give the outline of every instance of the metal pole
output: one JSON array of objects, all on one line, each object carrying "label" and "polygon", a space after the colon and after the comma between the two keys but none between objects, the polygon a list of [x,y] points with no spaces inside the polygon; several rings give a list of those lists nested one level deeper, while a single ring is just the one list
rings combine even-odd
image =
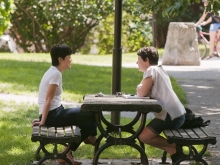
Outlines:
[{"label": "metal pole", "polygon": [[[122,56],[121,40],[122,14],[122,0],[115,0],[115,14],[114,33],[114,43],[113,54],[112,77],[112,94],[116,94],[116,92],[121,92],[121,74]],[[112,113],[111,111],[111,123],[117,125],[121,124],[120,123],[120,112],[113,111]]]}]

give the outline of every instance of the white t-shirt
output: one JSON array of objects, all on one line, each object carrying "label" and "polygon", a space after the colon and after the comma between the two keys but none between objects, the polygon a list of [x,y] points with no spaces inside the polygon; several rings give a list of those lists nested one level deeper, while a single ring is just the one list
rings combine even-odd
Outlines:
[{"label": "white t-shirt", "polygon": [[160,119],[165,120],[167,113],[169,114],[172,120],[176,118],[181,116],[181,115],[185,114],[185,109],[184,107],[173,90],[170,79],[168,75],[162,67],[163,66],[151,66],[144,72],[143,79],[144,79],[152,76],[153,84],[151,93],[151,97],[157,100],[160,105],[161,105],[162,109],[163,110],[159,113],[154,113],[155,117]]},{"label": "white t-shirt", "polygon": [[61,72],[56,68],[57,67],[51,66],[45,73],[41,80],[41,82],[39,86],[38,102],[39,106],[39,114],[42,114],[43,112],[44,105],[46,101],[46,96],[49,84],[54,84],[58,85],[57,92],[56,90],[55,95],[51,103],[50,109],[48,110],[52,110],[59,107],[61,105],[61,101],[62,85],[62,76]]}]

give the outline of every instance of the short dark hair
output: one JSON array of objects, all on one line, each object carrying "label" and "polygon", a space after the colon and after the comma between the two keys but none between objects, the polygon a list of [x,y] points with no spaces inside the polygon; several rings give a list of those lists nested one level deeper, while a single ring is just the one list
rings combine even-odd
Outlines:
[{"label": "short dark hair", "polygon": [[143,61],[146,61],[146,57],[147,58],[149,59],[149,63],[153,65],[157,65],[158,63],[159,57],[157,49],[154,47],[150,46],[146,47],[148,46],[141,48],[137,51],[137,55],[141,57]]},{"label": "short dark hair", "polygon": [[59,64],[58,58],[61,57],[62,59],[66,59],[64,58],[68,55],[71,55],[72,53],[71,47],[70,49],[66,44],[59,44],[55,46],[51,49],[50,53],[52,61],[52,65],[54,66],[58,66]]}]

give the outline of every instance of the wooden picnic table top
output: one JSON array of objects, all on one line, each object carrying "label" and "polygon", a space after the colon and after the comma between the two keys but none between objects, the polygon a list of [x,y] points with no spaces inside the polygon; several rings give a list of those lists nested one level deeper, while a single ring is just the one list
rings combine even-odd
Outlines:
[{"label": "wooden picnic table top", "polygon": [[140,98],[136,97],[132,98],[126,98],[122,96],[112,95],[104,95],[101,97],[95,97],[98,95],[93,94],[89,94],[84,96],[84,101],[81,107],[81,110],[84,111],[92,111],[96,112],[105,111],[136,111],[144,113],[155,112],[159,113],[162,109],[160,105],[158,104],[157,100],[148,98]]}]

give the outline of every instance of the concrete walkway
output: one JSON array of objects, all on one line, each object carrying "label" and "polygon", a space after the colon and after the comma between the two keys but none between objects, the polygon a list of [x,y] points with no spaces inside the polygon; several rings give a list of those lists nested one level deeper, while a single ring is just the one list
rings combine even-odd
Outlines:
[{"label": "concrete walkway", "polygon": [[214,165],[220,165],[220,58],[214,57],[209,60],[205,60],[201,61],[201,66],[164,66],[165,70],[167,71],[169,75],[174,77],[182,87],[186,93],[188,101],[189,101],[188,106],[191,110],[193,110],[196,115],[202,116],[204,120],[211,120],[211,124],[208,127],[213,136],[217,137],[217,144],[214,146],[209,146],[208,150],[210,150],[212,154],[212,157],[208,158]]},{"label": "concrete walkway", "polygon": [[[208,127],[210,131],[217,139],[217,145],[213,146],[209,146],[208,150],[211,150],[212,156],[207,158],[209,163],[209,164],[220,165],[220,58],[215,57],[208,60],[202,60],[200,66],[164,66],[164,68],[168,73],[169,75],[174,77],[182,87],[186,93],[189,101],[188,106],[191,110],[193,110],[195,114],[201,116],[206,120],[211,120],[210,126]],[[18,102],[22,102],[26,101],[31,102],[37,102],[37,98],[33,98],[28,96],[21,96],[4,94],[0,94],[0,100],[14,100]],[[132,164],[132,162],[139,162],[139,160],[121,159],[119,160],[100,160],[103,164],[107,164],[122,165]],[[149,159],[149,165],[159,165],[160,159]],[[135,63],[133,64],[123,64],[123,67],[138,67]],[[80,106],[80,104],[74,103],[68,103],[64,102],[62,103],[71,106]],[[82,160],[83,165],[91,164],[92,160]],[[128,117],[134,115],[126,113],[127,114],[123,114]],[[170,159],[167,160],[170,162]],[[189,164],[188,162],[185,164]]]}]

